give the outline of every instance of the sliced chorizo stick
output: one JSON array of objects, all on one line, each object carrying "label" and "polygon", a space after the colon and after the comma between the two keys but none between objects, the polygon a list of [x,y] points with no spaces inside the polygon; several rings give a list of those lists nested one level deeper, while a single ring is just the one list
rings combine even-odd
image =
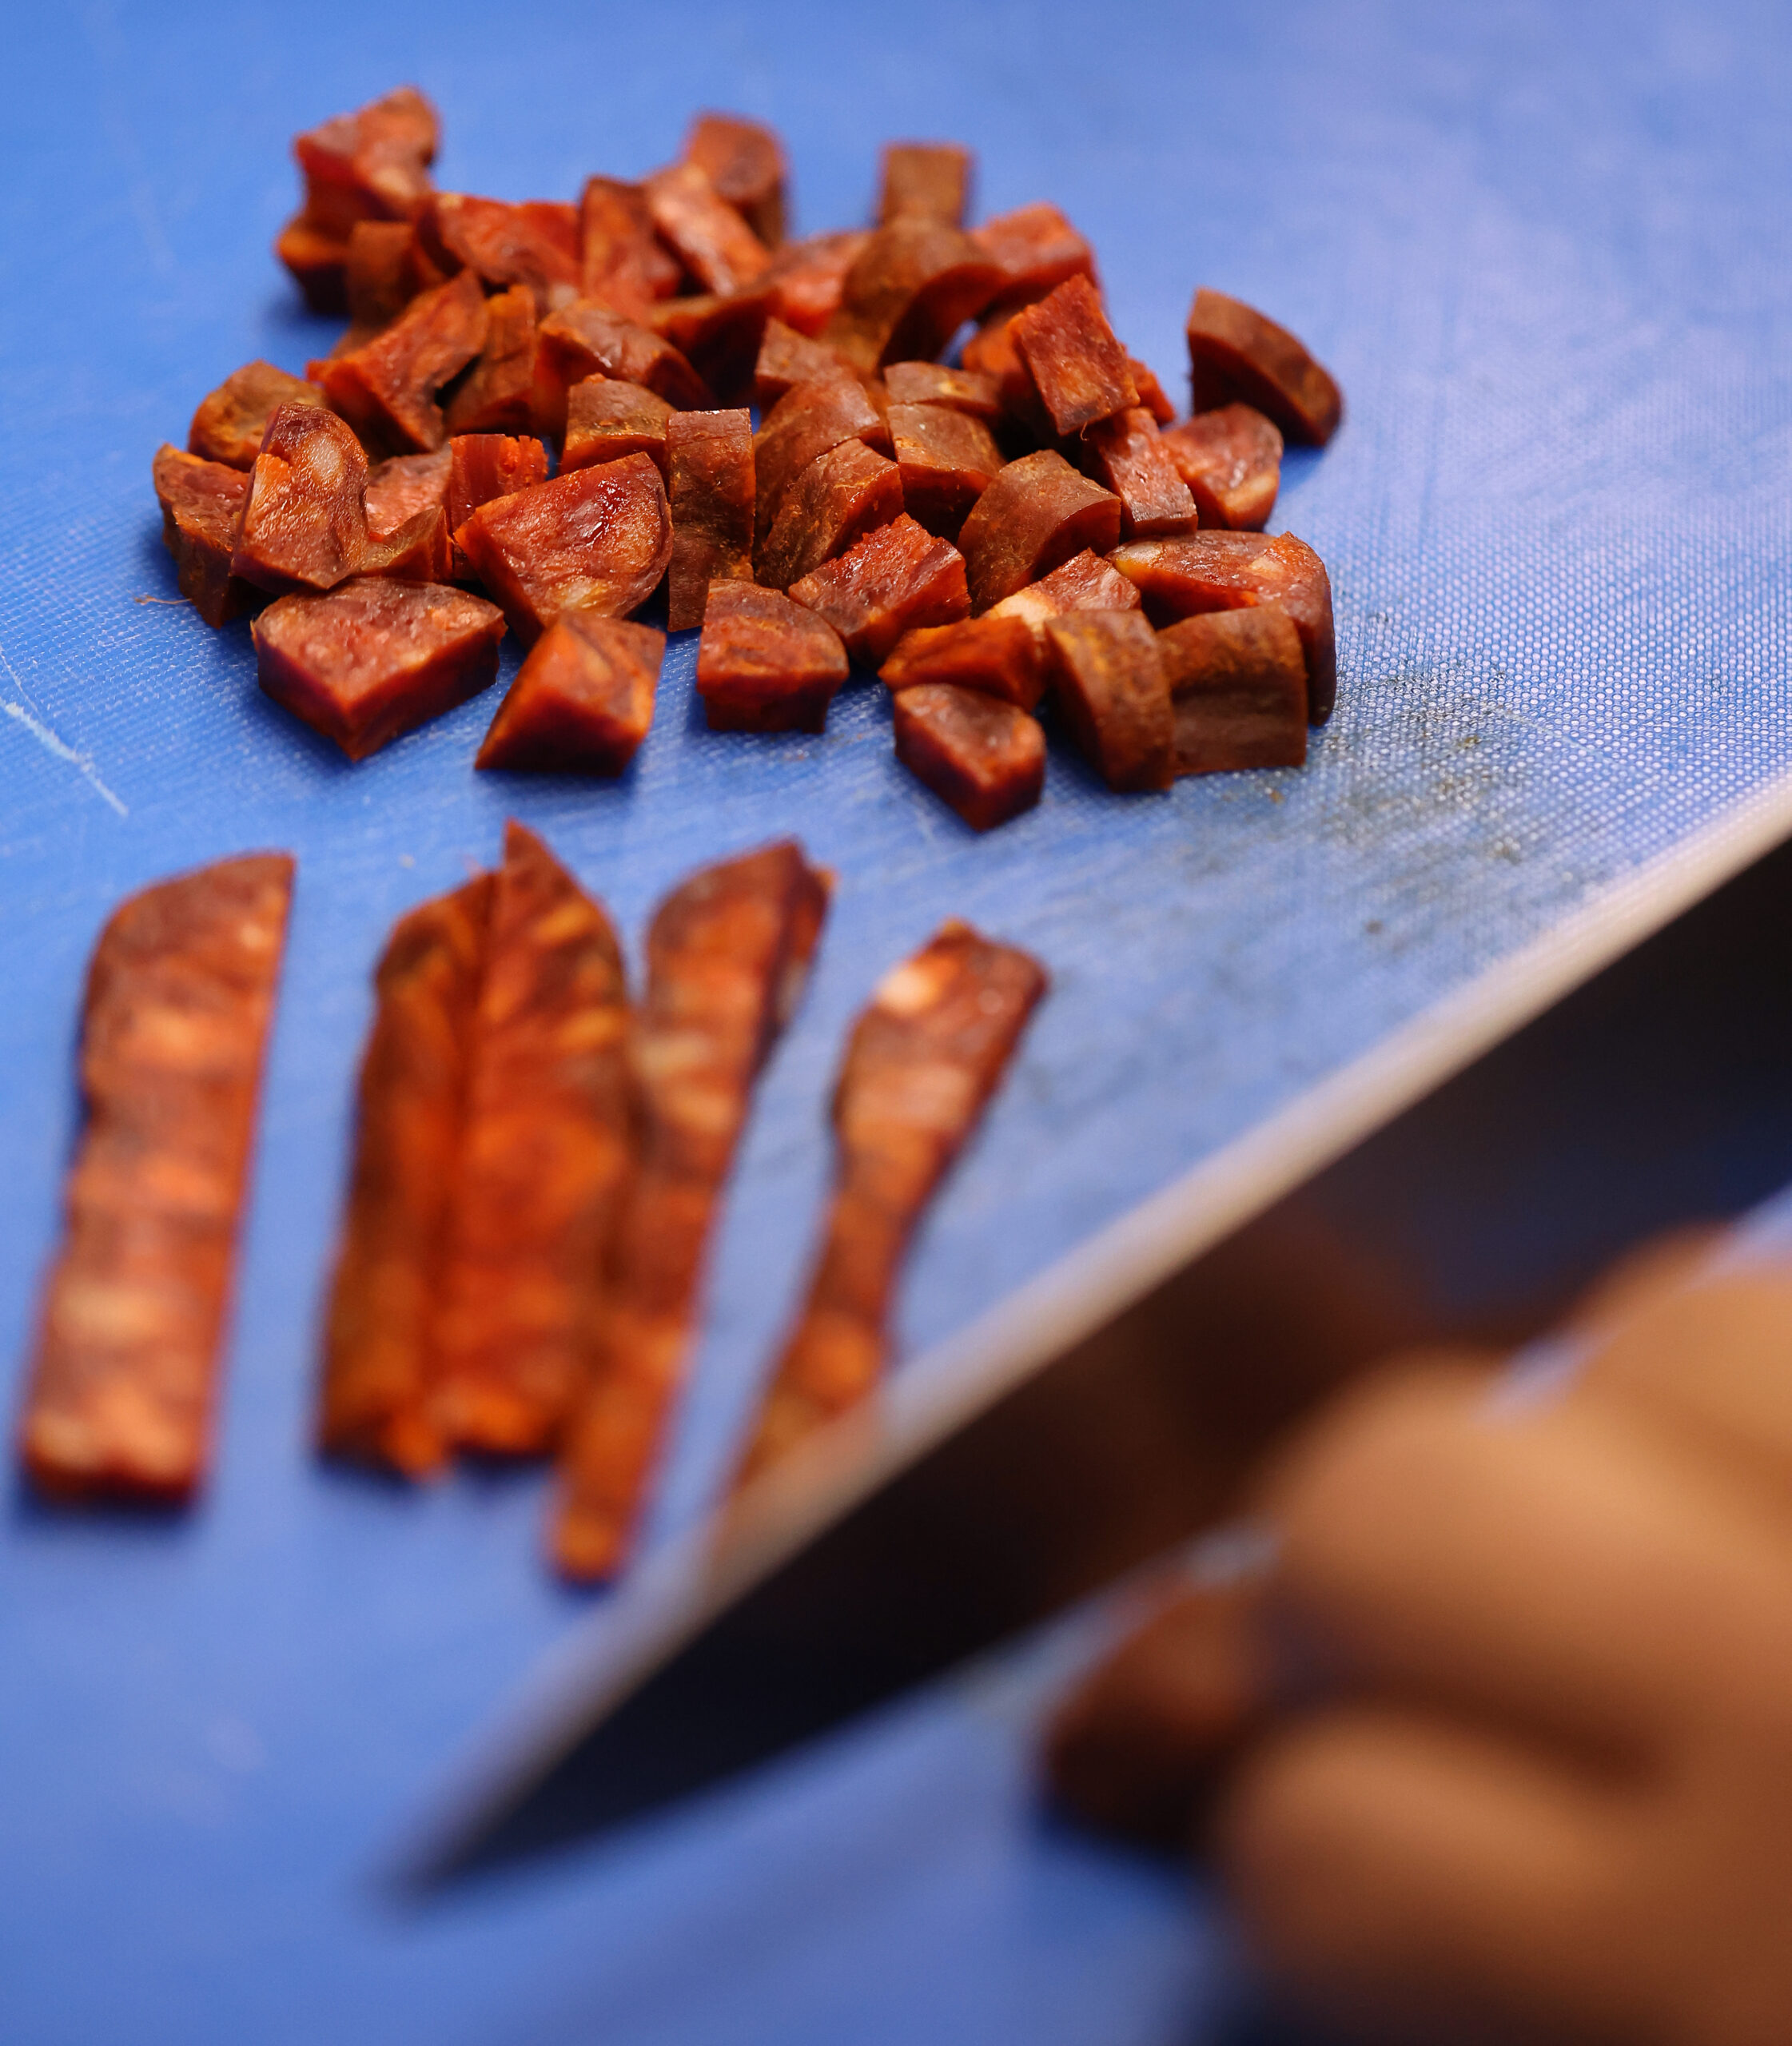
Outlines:
[{"label": "sliced chorizo stick", "polygon": [[771,254],[739,212],[720,197],[705,169],[689,160],[653,174],[644,181],[643,190],[650,217],[660,237],[706,292],[725,295],[751,285],[769,266]]},{"label": "sliced chorizo stick", "polygon": [[899,517],[905,508],[902,480],[897,464],[854,438],[814,458],[785,490],[768,534],[755,555],[755,579],[768,587],[783,590],[850,547],[865,534]]},{"label": "sliced chorizo stick", "polygon": [[154,488],[163,512],[163,542],[176,563],[179,589],[208,624],[217,628],[265,599],[258,587],[232,575],[233,555],[249,487],[249,477],[236,468],[186,453],[165,444],[157,452],[153,467]]},{"label": "sliced chorizo stick", "polygon": [[988,619],[1022,620],[1037,633],[1048,619],[1079,611],[1122,611],[1141,609],[1142,601],[1137,588],[1109,562],[1086,548],[1035,583],[1028,584],[992,607],[985,615]]},{"label": "sliced chorizo stick", "polygon": [[480,354],[487,338],[488,312],[476,275],[464,271],[446,283],[414,297],[396,320],[360,348],[319,365],[319,379],[330,404],[368,444],[396,452],[426,451],[440,446],[449,434],[444,413],[435,398],[443,385]]},{"label": "sliced chorizo stick", "polygon": [[681,275],[679,264],[659,245],[640,187],[610,178],[595,176],[587,181],[581,199],[582,292],[586,300],[602,302],[629,320],[642,320],[655,303],[676,291]]},{"label": "sliced chorizo stick", "polygon": [[713,1218],[763,1065],[798,998],[826,910],[826,883],[787,841],[703,870],[682,885],[657,910],[647,940],[647,982],[636,1030],[635,1057],[644,1113],[640,1168],[620,1224],[595,1375],[565,1440],[551,1538],[556,1562],[567,1575],[587,1579],[614,1574],[629,1550],[647,1483],[695,1339],[705,1253]]},{"label": "sliced chorizo stick", "polygon": [[362,1060],[352,1178],[326,1325],[317,1440],[324,1451],[422,1477],[440,1467],[448,1450],[430,1371],[434,1315],[464,1121],[476,1010],[485,956],[493,878],[484,874],[454,892],[423,904],[395,925],[375,974],[377,1008]]},{"label": "sliced chorizo stick", "polygon": [[[483,432],[456,435],[448,444],[449,461],[444,501],[445,519],[451,535],[482,504],[548,480],[548,456],[543,443],[532,436]],[[470,576],[472,569],[458,548],[452,550],[453,571],[458,579]]]},{"label": "sliced chorizo stick", "polygon": [[1198,414],[1165,432],[1164,446],[1194,497],[1203,527],[1261,531],[1274,508],[1279,488],[1284,438],[1272,421],[1250,405],[1232,404]]},{"label": "sliced chorizo stick", "polygon": [[974,158],[969,149],[950,143],[898,142],[886,145],[882,153],[878,224],[883,227],[900,221],[919,220],[958,229],[963,226],[970,205]]},{"label": "sliced chorizo stick", "polygon": [[306,184],[305,205],[276,240],[276,253],[299,282],[314,311],[339,313],[345,309],[344,273],[348,242],[355,223],[365,220],[409,221],[418,213],[432,189],[428,172],[439,143],[439,124],[430,102],[412,88],[403,87],[354,113],[335,117],[295,138],[294,150]]},{"label": "sliced chorizo stick", "polygon": [[1194,531],[1197,519],[1196,501],[1177,466],[1149,411],[1142,405],[1126,409],[1087,428],[1081,442],[1081,456],[1090,473],[1121,500],[1122,537],[1157,537]]},{"label": "sliced chorizo stick", "polygon": [[1116,496],[1081,476],[1059,453],[1048,448],[1009,463],[998,472],[966,516],[958,539],[965,556],[974,607],[981,612],[1033,582],[1085,549],[1105,555],[1117,542],[1122,511]]},{"label": "sliced chorizo stick", "polygon": [[648,454],[664,476],[669,475],[666,428],[675,412],[671,405],[642,385],[595,375],[574,384],[568,393],[561,472],[599,465],[637,452]]},{"label": "sliced chorizo stick", "polygon": [[696,664],[695,684],[711,730],[764,733],[792,730],[818,732],[824,729],[829,706],[849,674],[846,651],[834,627],[811,611],[778,591],[743,581],[718,580],[709,589]]},{"label": "sliced chorizo stick", "polygon": [[1037,626],[1030,618],[997,612],[938,627],[918,628],[905,634],[879,668],[880,678],[894,693],[922,685],[941,684],[980,691],[1031,713],[1037,707],[1045,686],[1043,642]]},{"label": "sliced chorizo stick", "polygon": [[[448,511],[448,493],[452,456],[449,445],[429,452],[391,458],[371,469],[364,499],[370,545],[387,555],[393,543],[401,543],[386,561],[383,572],[412,581],[446,581],[454,570]],[[420,514],[433,511],[438,516],[420,519]]]},{"label": "sliced chorizo stick", "polygon": [[219,1344],[229,1294],[265,1041],[281,963],[294,862],[271,853],[229,860],[151,888],[124,902],[109,921],[93,955],[86,993],[80,1069],[86,1121],[67,1184],[63,1240],[47,1284],[19,1439],[22,1461],[45,1493],[179,1503],[198,1488],[209,1462]]},{"label": "sliced chorizo stick", "polygon": [[888,452],[887,428],[862,385],[854,379],[833,378],[794,384],[773,408],[755,436],[756,543],[764,544],[787,490],[815,458],[849,440],[862,440]]},{"label": "sliced chorizo stick", "polygon": [[906,632],[917,627],[950,623],[968,615],[970,604],[964,559],[950,543],[929,533],[906,513],[866,534],[847,550],[790,585],[790,596],[815,612],[838,633],[850,654],[874,668],[880,665]]},{"label": "sliced chorizo stick", "polygon": [[755,364],[754,399],[763,412],[767,412],[797,384],[845,380],[858,384],[857,374],[829,348],[773,316],[765,324]]},{"label": "sliced chorizo stick", "polygon": [[1175,730],[1174,760],[1177,775],[1304,764],[1308,748],[1306,666],[1298,633],[1287,614],[1272,604],[1202,614],[1171,626],[1158,635],[1158,647],[1172,695]]},{"label": "sliced chorizo stick", "polygon": [[1055,206],[1040,201],[987,221],[972,232],[972,237],[998,263],[1004,279],[990,312],[1008,312],[1043,298],[1070,277],[1080,273],[1097,282],[1093,253],[1089,245]]},{"label": "sliced chorizo stick", "polygon": [[898,466],[906,508],[923,527],[947,539],[956,539],[970,510],[1002,465],[1002,456],[987,426],[970,414],[945,405],[892,404],[888,416],[894,458]]},{"label": "sliced chorizo stick", "polygon": [[739,212],[763,244],[774,249],[783,241],[786,168],[783,144],[775,131],[763,124],[739,116],[705,112],[696,116],[686,138],[683,157],[706,172],[718,196]]},{"label": "sliced chorizo stick", "polygon": [[711,405],[727,408],[744,404],[751,398],[755,361],[775,301],[775,293],[761,281],[731,293],[679,297],[659,303],[647,315],[646,324],[680,352],[714,395]]},{"label": "sliced chorizo stick", "polygon": [[656,628],[579,610],[562,611],[529,651],[494,718],[475,762],[476,768],[618,776],[627,770],[651,727],[666,639]]},{"label": "sliced chorizo stick", "polygon": [[993,377],[978,372],[930,362],[893,362],[886,367],[884,380],[890,405],[926,404],[946,407],[988,424],[998,419],[1002,410],[999,386]]},{"label": "sliced chorizo stick", "polygon": [[1197,293],[1186,325],[1191,367],[1191,409],[1197,414],[1242,400],[1266,415],[1291,439],[1324,445],[1335,432],[1342,415],[1342,397],[1336,382],[1296,336],[1244,303],[1204,288]]},{"label": "sliced chorizo stick", "polygon": [[809,1433],[864,1398],[881,1376],[890,1346],[889,1318],[903,1256],[934,1190],[970,1136],[1049,981],[1044,969],[1025,951],[986,939],[966,924],[950,920],[920,951],[885,977],[850,1036],[833,1099],[837,1150],[835,1185],[804,1306],[776,1367],[740,1469],[743,1483],[770,1466]]},{"label": "sliced chorizo stick", "polygon": [[667,576],[668,630],[677,631],[701,626],[711,584],[714,580],[751,580],[753,571],[755,472],[751,412],[744,409],[675,413],[668,420],[667,432],[668,489],[673,536]]},{"label": "sliced chorizo stick", "polygon": [[1129,358],[1105,317],[1097,292],[1085,273],[1078,273],[1015,316],[1009,331],[1057,436],[1073,435],[1140,402]]},{"label": "sliced chorizo stick", "polygon": [[1037,720],[1017,706],[980,690],[945,683],[921,683],[897,694],[892,720],[897,758],[974,830],[986,832],[1037,804],[1042,790],[1045,762],[1045,737]]},{"label": "sliced chorizo stick", "polygon": [[846,277],[871,237],[863,230],[850,230],[810,237],[783,245],[760,280],[773,292],[773,315],[795,330],[810,337],[821,335],[841,305]]},{"label": "sliced chorizo stick", "polygon": [[838,306],[823,331],[823,338],[854,367],[870,373],[889,360],[937,357],[960,325],[978,313],[999,287],[1002,276],[997,265],[978,244],[954,225],[908,217],[879,229],[859,252],[843,280]]},{"label": "sliced chorizo stick", "polygon": [[434,1319],[432,1379],[449,1443],[489,1454],[540,1455],[552,1448],[589,1371],[607,1256],[633,1166],[635,1121],[627,1044],[630,1015],[622,957],[607,916],[533,834],[512,821],[493,888],[467,1098]]},{"label": "sliced chorizo stick", "polygon": [[1150,623],[1140,611],[1076,612],[1047,621],[1043,630],[1057,703],[1079,750],[1111,789],[1121,792],[1157,791],[1169,787],[1175,774],[1175,726],[1168,675]]},{"label": "sliced chorizo stick", "polygon": [[545,311],[579,296],[581,273],[581,243],[579,210],[565,202],[540,201],[513,203],[466,194],[440,193],[433,194],[420,216],[418,231],[425,249],[444,271],[469,270],[489,289],[499,291],[521,285],[530,289],[539,308]]},{"label": "sliced chorizo stick", "polygon": [[245,471],[253,468],[269,420],[277,407],[287,402],[322,407],[325,399],[320,386],[292,376],[258,359],[237,370],[201,402],[192,420],[187,446],[190,454]]},{"label": "sliced chorizo stick", "polygon": [[444,411],[445,429],[451,436],[487,433],[523,434],[534,431],[538,409],[538,338],[536,300],[528,287],[518,286],[488,299],[486,337],[478,358],[452,392]]},{"label": "sliced chorizo stick", "polygon": [[585,377],[599,375],[644,386],[679,409],[704,409],[714,403],[707,385],[675,346],[653,330],[595,301],[581,299],[553,312],[539,328],[537,423],[540,430],[558,437],[564,429],[567,391]]}]

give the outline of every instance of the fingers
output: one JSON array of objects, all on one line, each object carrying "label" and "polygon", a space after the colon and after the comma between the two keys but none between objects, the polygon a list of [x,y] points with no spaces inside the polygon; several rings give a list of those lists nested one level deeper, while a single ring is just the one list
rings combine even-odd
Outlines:
[{"label": "fingers", "polygon": [[1335,1710],[1275,1737],[1243,1766],[1219,1821],[1221,1858],[1248,1937],[1276,1975],[1336,2019],[1405,2036],[1463,2040],[1513,2032],[1587,2041],[1640,2036],[1635,2012],[1616,2005],[1637,1972],[1616,1944],[1622,1914],[1612,1906],[1626,1845],[1626,1818],[1613,1793],[1592,1790],[1565,1769],[1494,1737],[1376,1707]]},{"label": "fingers", "polygon": [[1588,1400],[1495,1419],[1471,1383],[1456,1378],[1412,1379],[1359,1397],[1295,1452],[1270,1487],[1268,1508],[1282,1539],[1273,1587],[1276,1602],[1336,1680],[1506,1720],[1627,1767],[1641,1767],[1663,1750],[1697,1688],[1699,1657],[1733,1638],[1745,1605],[1752,1617],[1762,1574],[1784,1559],[1762,1551],[1758,1517],[1739,1511],[1731,1492],[1652,1432],[1629,1425],[1610,1403]]}]

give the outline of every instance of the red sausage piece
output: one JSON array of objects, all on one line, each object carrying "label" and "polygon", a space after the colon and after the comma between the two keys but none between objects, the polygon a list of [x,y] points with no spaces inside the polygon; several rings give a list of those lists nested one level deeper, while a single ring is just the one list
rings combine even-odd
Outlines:
[{"label": "red sausage piece", "polygon": [[657,241],[644,194],[638,185],[595,176],[584,185],[580,209],[582,297],[607,305],[618,315],[632,320],[643,320],[654,304],[677,290],[681,275],[679,265]]},{"label": "red sausage piece", "polygon": [[615,460],[632,453],[648,454],[663,476],[667,473],[667,426],[675,408],[643,386],[603,376],[591,376],[573,385],[567,396],[565,437],[560,466],[562,474]]},{"label": "red sausage piece", "polygon": [[1198,414],[1241,400],[1267,415],[1290,440],[1323,444],[1328,440],[1341,419],[1342,396],[1335,381],[1294,336],[1243,302],[1204,288],[1193,300],[1187,327],[1191,366],[1191,410]]},{"label": "red sausage piece", "polygon": [[153,484],[162,510],[164,543],[176,563],[178,587],[206,623],[217,629],[262,600],[262,593],[253,585],[232,575],[231,565],[244,505],[249,492],[249,477],[238,468],[200,458],[164,444],[153,459]]},{"label": "red sausage piece", "polygon": [[458,264],[440,268],[424,249],[414,222],[365,221],[356,222],[348,239],[344,287],[352,329],[335,352],[346,353],[392,323],[419,293],[440,285]]},{"label": "red sausage piece", "polygon": [[921,523],[944,538],[956,539],[969,512],[1002,465],[1002,456],[987,426],[967,413],[941,405],[891,404],[888,416],[894,454],[899,469],[906,509]]},{"label": "red sausage piece", "polygon": [[988,618],[1023,620],[1037,631],[1048,619],[1075,611],[1139,610],[1143,607],[1138,591],[1105,559],[1085,549],[1038,581],[1022,588],[992,608]]},{"label": "red sausage piece", "polygon": [[656,173],[645,181],[643,189],[650,217],[663,241],[707,292],[727,295],[750,285],[769,267],[771,253],[736,209],[721,199],[705,169],[688,160]]},{"label": "red sausage piece", "polygon": [[679,297],[663,301],[649,312],[645,322],[684,356],[713,395],[711,404],[735,405],[745,402],[751,395],[756,359],[775,301],[775,293],[761,281],[731,293]]},{"label": "red sausage piece", "polygon": [[1151,625],[1140,611],[1075,613],[1049,621],[1044,629],[1057,699],[1077,747],[1112,790],[1125,792],[1162,790],[1169,786],[1174,774],[1174,725],[1167,675]]},{"label": "red sausage piece", "polygon": [[[446,511],[452,459],[449,446],[427,453],[395,457],[375,466],[370,472],[364,497],[370,547],[381,555],[378,572],[416,582],[448,581],[453,570],[451,530]],[[370,561],[365,572],[376,572]],[[433,511],[435,518],[419,517]]]},{"label": "red sausage piece", "polygon": [[232,563],[232,573],[275,593],[297,586],[327,589],[367,567],[368,536],[364,500],[369,475],[366,456],[352,428],[332,412],[311,405],[279,405],[272,416],[253,470]]},{"label": "red sausage piece", "polygon": [[777,403],[755,437],[756,538],[763,543],[768,535],[787,489],[816,457],[850,440],[862,440],[888,451],[887,429],[862,384],[855,380],[831,379],[825,381],[797,384]]},{"label": "red sausage piece", "polygon": [[325,401],[322,388],[257,359],[234,372],[201,403],[192,420],[187,446],[189,453],[245,472],[253,465],[273,410],[284,403],[322,407]]},{"label": "red sausage piece", "polygon": [[887,360],[929,359],[938,356],[960,325],[980,312],[1001,284],[1001,272],[983,249],[956,227],[911,217],[882,228],[869,239],[845,277],[838,309],[827,323],[824,337],[843,357],[862,372],[874,372]]},{"label": "red sausage piece", "polygon": [[491,501],[474,512],[455,534],[456,542],[525,646],[532,646],[546,625],[563,610],[587,609],[609,616],[627,616],[651,597],[670,560],[672,541],[668,502],[659,470],[647,455],[635,454],[595,468],[582,469]]},{"label": "red sausage piece", "polygon": [[581,287],[581,235],[579,209],[564,202],[539,201],[512,203],[469,195],[437,193],[428,202],[420,219],[419,232],[426,249],[444,270],[467,269],[493,291],[523,285],[531,288],[539,308],[545,310],[578,297]]},{"label": "red sausage piece", "polygon": [[774,316],[805,336],[821,335],[842,304],[846,277],[871,238],[865,231],[854,230],[814,236],[787,245],[779,251],[761,280],[772,292]]},{"label": "red sausage piece", "polygon": [[475,762],[476,768],[615,776],[627,770],[651,727],[666,636],[653,627],[575,610],[561,612],[528,654],[493,720]]},{"label": "red sausage piece", "polygon": [[905,221],[918,221],[962,229],[969,210],[974,159],[970,150],[954,144],[906,142],[886,145],[882,151],[878,221],[880,227]]},{"label": "red sausage piece", "polygon": [[739,212],[762,243],[768,249],[775,249],[783,240],[786,168],[783,145],[776,133],[767,125],[742,117],[705,112],[695,117],[686,139],[683,158],[706,172],[718,197]]},{"label": "red sausage piece", "polygon": [[1118,542],[1121,508],[1117,497],[1081,475],[1053,450],[1043,450],[1011,463],[999,471],[967,516],[960,535],[975,608],[981,611],[1033,583],[1085,548],[1105,555]]},{"label": "red sausage piece", "polygon": [[832,699],[847,677],[848,661],[838,635],[822,618],[781,594],[746,582],[716,581],[710,586],[696,667],[696,683],[711,730],[754,732],[822,731]]},{"label": "red sausage piece", "polygon": [[794,329],[777,317],[771,317],[764,327],[755,366],[754,399],[763,412],[768,412],[797,384],[844,380],[857,384],[860,379],[830,348]]},{"label": "red sausage piece", "polygon": [[996,261],[1002,273],[1002,283],[990,311],[1009,312],[1044,298],[1072,276],[1081,274],[1094,283],[1097,276],[1093,249],[1055,206],[1039,201],[986,221],[972,231],[974,237]]},{"label": "red sausage piece", "polygon": [[833,626],[853,656],[874,668],[879,666],[905,632],[918,627],[950,623],[968,615],[970,606],[964,559],[950,543],[929,533],[907,514],[866,535],[842,555],[821,566],[791,586],[790,595]]},{"label": "red sausage piece", "polygon": [[496,677],[504,618],[495,605],[451,587],[364,576],[328,594],[296,593],[268,607],[253,627],[260,687],[267,694],[358,761],[488,687]]},{"label": "red sausage piece", "polygon": [[942,683],[923,683],[903,689],[894,702],[894,750],[903,764],[975,830],[987,831],[1037,805],[1042,790],[1046,749],[1038,721],[1020,708],[978,689]]},{"label": "red sausage piece", "polygon": [[673,540],[668,571],[668,630],[683,631],[702,625],[711,582],[752,580],[755,474],[751,412],[739,410],[675,413],[667,423],[666,443]]},{"label": "red sausage piece", "polygon": [[479,358],[453,390],[444,411],[444,423],[450,436],[480,433],[520,434],[534,430],[540,404],[537,390],[539,344],[535,297],[529,288],[519,285],[488,299],[486,338]]},{"label": "red sausage piece", "polygon": [[643,385],[677,408],[707,409],[713,402],[707,385],[679,350],[659,335],[591,300],[581,300],[560,309],[541,323],[538,426],[557,437],[564,428],[567,390],[583,379],[597,375]]},{"label": "red sausage piece", "polygon": [[1016,316],[1009,331],[1057,436],[1069,436],[1140,402],[1129,359],[1106,320],[1098,294],[1087,276],[1079,273]]},{"label": "red sausage piece", "polygon": [[768,587],[784,589],[852,546],[862,535],[901,516],[905,504],[900,472],[894,463],[854,438],[816,457],[784,492],[771,530],[755,558],[756,579]]},{"label": "red sausage piece", "polygon": [[918,628],[904,635],[880,668],[880,678],[892,691],[904,691],[917,685],[944,684],[980,691],[1030,711],[1037,707],[1045,682],[1042,641],[1036,628],[1024,618],[991,615],[943,626]]},{"label": "red sausage piece", "polygon": [[1081,444],[1082,456],[1091,473],[1121,499],[1122,531],[1124,537],[1161,536],[1193,531],[1197,523],[1196,502],[1177,468],[1149,411],[1141,406],[1129,408],[1088,428]]},{"label": "red sausage piece", "polygon": [[905,362],[889,364],[883,376],[890,404],[924,404],[946,407],[986,423],[997,420],[1002,411],[999,387],[993,378],[977,372],[930,362]]},{"label": "red sausage piece", "polygon": [[432,449],[448,438],[448,429],[436,396],[444,384],[480,353],[487,337],[487,305],[476,275],[465,272],[413,299],[392,324],[350,353],[319,364],[319,378],[330,403],[370,444],[400,452]]},{"label": "red sausage piece", "polygon": [[1194,497],[1202,526],[1260,531],[1273,509],[1278,492],[1284,436],[1272,420],[1249,405],[1233,404],[1199,414],[1170,428],[1164,436],[1164,445]]},{"label": "red sausage piece", "polygon": [[1308,735],[1305,658],[1298,633],[1286,613],[1271,605],[1201,615],[1173,625],[1159,635],[1158,644],[1172,695],[1175,729],[1175,772],[1180,776],[1249,768],[1301,766],[1306,758]]}]

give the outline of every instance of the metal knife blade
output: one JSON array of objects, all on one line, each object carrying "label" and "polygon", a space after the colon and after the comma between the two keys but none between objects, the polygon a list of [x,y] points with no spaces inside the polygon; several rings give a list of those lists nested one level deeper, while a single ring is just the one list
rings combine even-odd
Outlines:
[{"label": "metal knife blade", "polygon": [[1769,792],[1428,1016],[1071,1257],[772,1474],[728,1516],[644,1570],[554,1658],[412,1835],[398,1878],[412,1895],[591,1837],[789,1749],[1030,1626],[1226,1515],[1264,1453],[1331,1391],[1396,1349],[1432,1342],[1519,1343],[1544,1330],[1615,1255],[1670,1225],[1736,1216],[1792,1176],[1792,784]]}]

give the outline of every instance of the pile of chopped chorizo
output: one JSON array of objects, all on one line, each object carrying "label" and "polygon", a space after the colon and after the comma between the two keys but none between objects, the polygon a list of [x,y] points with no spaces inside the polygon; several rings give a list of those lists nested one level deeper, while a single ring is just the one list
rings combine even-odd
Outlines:
[{"label": "pile of chopped chorizo", "polygon": [[976,830],[989,830],[1039,802],[1048,729],[1063,734],[1113,790],[1161,790],[1183,774],[1300,764],[1336,693],[1331,587],[1320,557],[1292,535],[1268,536],[1285,439],[1323,445],[1342,416],[1338,386],[1296,337],[1248,305],[1203,287],[1189,313],[1191,416],[1179,422],[1157,378],[1114,332],[1088,241],[1049,203],[972,224],[973,157],[952,144],[889,145],[870,228],[788,238],[786,153],[771,129],[734,115],[699,114],[676,161],[635,181],[594,175],[573,199],[507,201],[436,188],[437,116],[409,87],[297,137],[305,201],[275,248],[314,309],[347,316],[340,341],[301,377],[255,361],[201,402],[185,449],[159,450],[154,482],[182,591],[214,627],[273,602],[253,627],[263,688],[357,759],[490,684],[506,627],[531,651],[476,759],[480,768],[622,774],[650,727],[666,631],[699,631],[697,692],[717,732],[818,731],[855,662],[887,686],[897,758]]}]

